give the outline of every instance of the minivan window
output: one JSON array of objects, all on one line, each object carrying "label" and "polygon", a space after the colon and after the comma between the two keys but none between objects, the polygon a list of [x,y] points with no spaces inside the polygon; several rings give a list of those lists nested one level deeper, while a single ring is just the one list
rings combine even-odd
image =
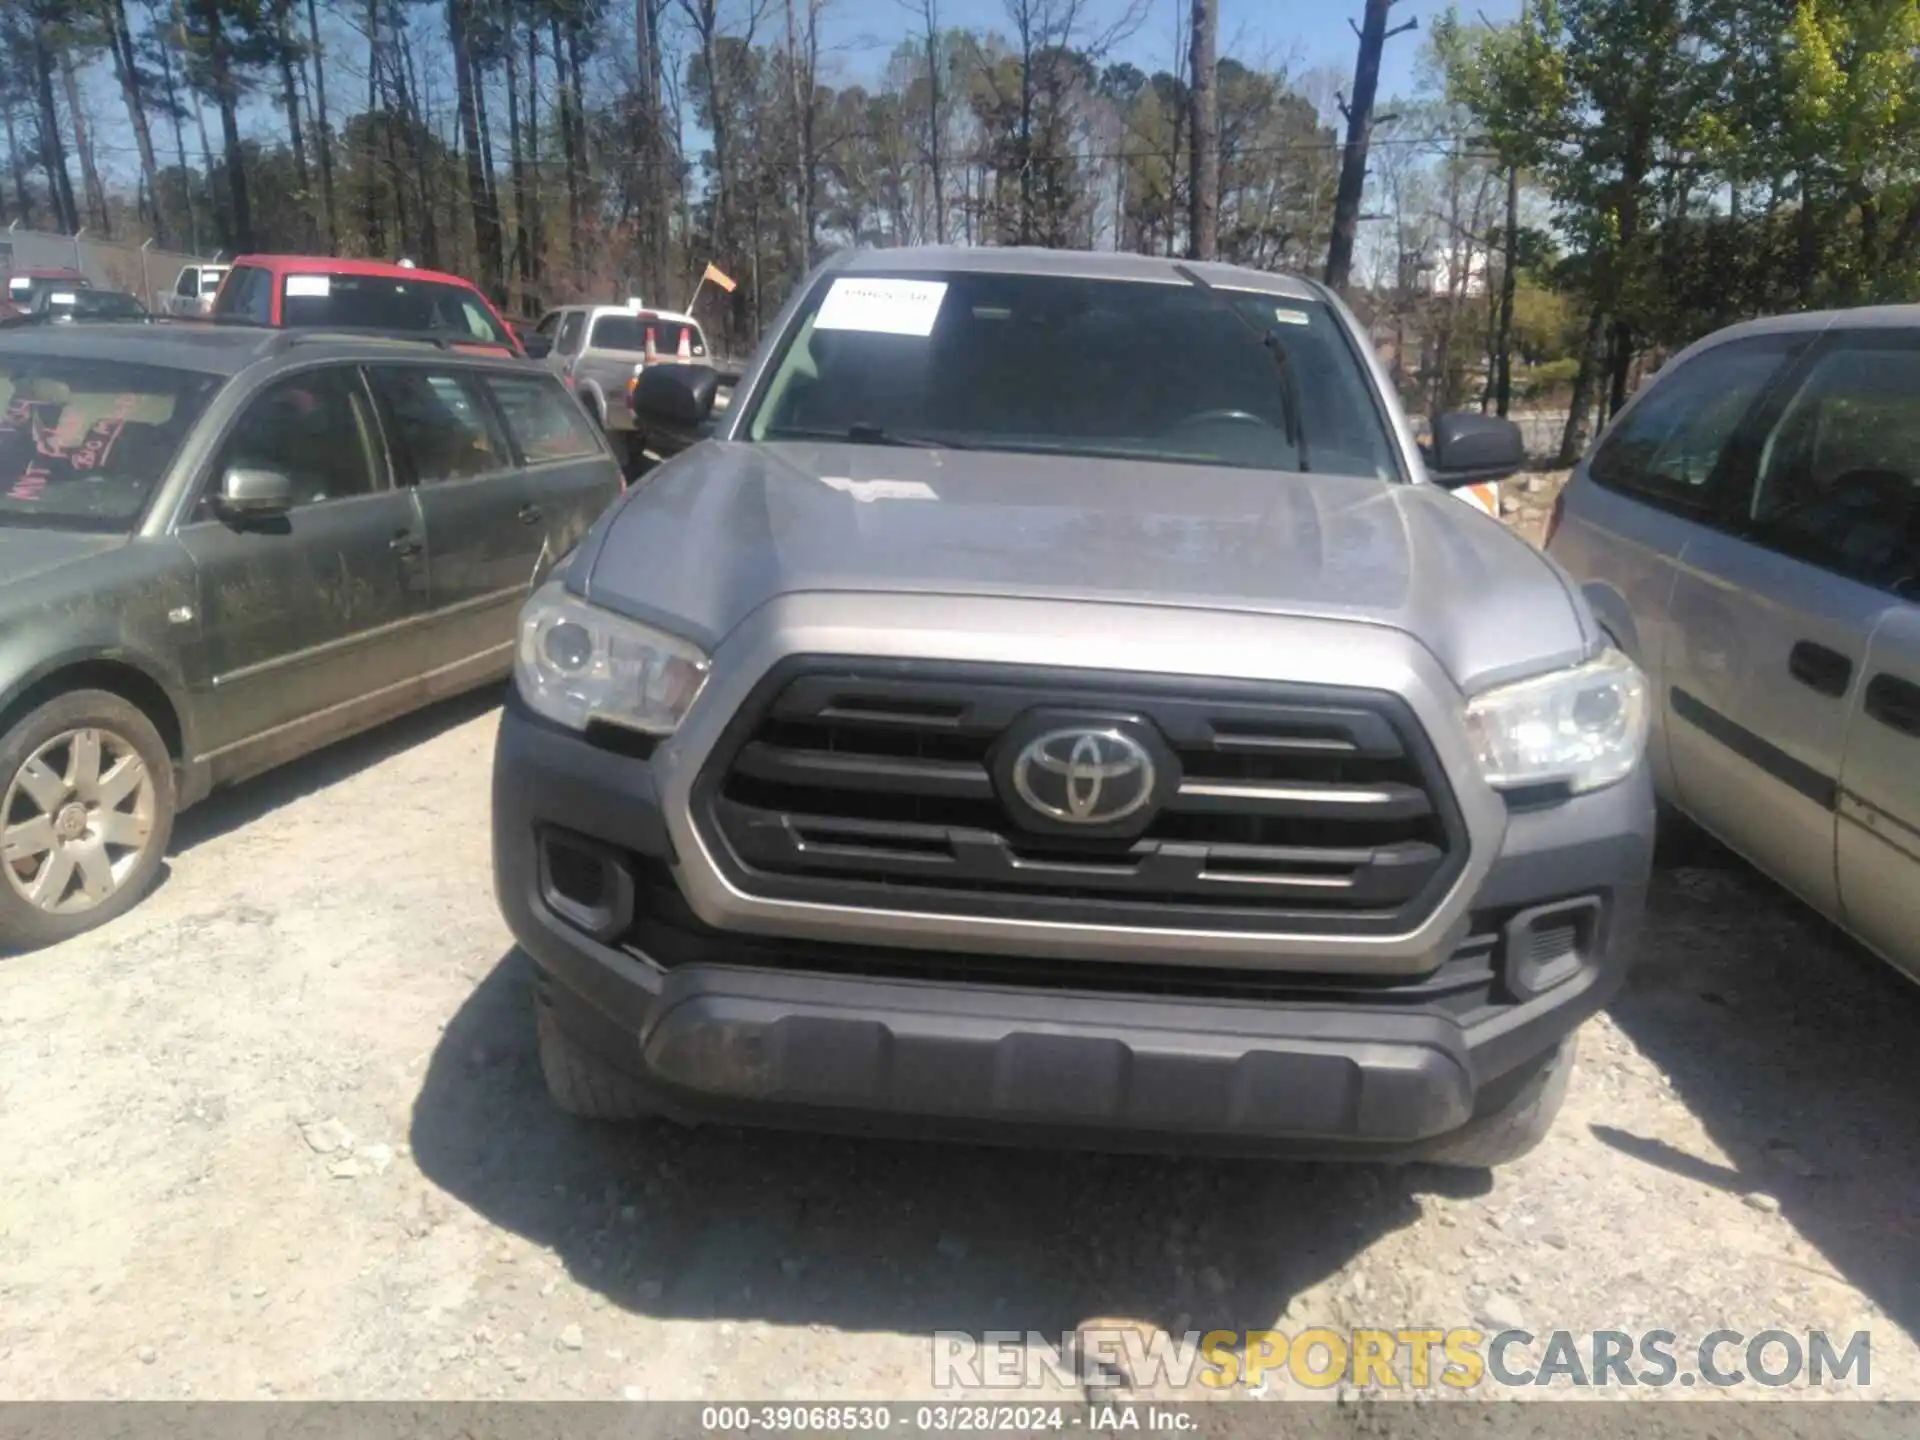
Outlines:
[{"label": "minivan window", "polygon": [[[751,440],[861,439],[1001,450],[1402,478],[1384,410],[1337,317],[1316,300],[1260,292],[1204,290],[1197,285],[961,271],[900,276],[827,276],[805,297],[747,413],[744,432]],[[1288,386],[1276,350],[1291,371],[1301,414],[1289,417]],[[1296,420],[1304,429],[1306,455],[1292,437]]]},{"label": "minivan window", "polygon": [[1740,425],[1768,385],[1782,371],[1786,358],[1803,343],[1800,336],[1781,334],[1728,342],[1695,356],[1668,374],[1660,375],[1601,442],[1588,465],[1590,477],[1603,486],[1626,491],[1661,507],[1705,515],[1719,503],[1709,484]]},{"label": "minivan window", "polygon": [[316,274],[290,274],[279,279],[282,290],[281,323],[288,327],[338,327],[433,333],[511,349],[511,342],[470,289],[442,282],[392,275]]},{"label": "minivan window", "polygon": [[115,362],[0,353],[0,527],[33,526],[119,532],[132,530],[220,380],[197,372]]},{"label": "minivan window", "polygon": [[1763,445],[1747,516],[1754,539],[1781,552],[1878,588],[1909,594],[1920,573],[1920,350],[1905,348],[1839,348],[1817,359]]}]

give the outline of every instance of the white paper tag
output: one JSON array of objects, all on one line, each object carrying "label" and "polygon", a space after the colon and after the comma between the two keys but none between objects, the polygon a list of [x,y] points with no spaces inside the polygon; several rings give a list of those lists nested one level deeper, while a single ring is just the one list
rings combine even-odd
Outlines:
[{"label": "white paper tag", "polygon": [[840,476],[822,476],[822,482],[830,487],[847,493],[858,502],[869,503],[880,500],[938,500],[937,492],[924,482],[881,479],[862,481]]},{"label": "white paper tag", "polygon": [[815,317],[814,328],[824,330],[847,330],[925,338],[930,335],[948,287],[947,283],[880,278],[844,278],[835,280]]},{"label": "white paper tag", "polygon": [[330,277],[323,275],[289,275],[285,282],[285,296],[290,297],[327,297],[330,293]]},{"label": "white paper tag", "polygon": [[59,305],[76,305],[76,296],[71,292],[58,292],[49,295],[49,303]]},{"label": "white paper tag", "polygon": [[1285,324],[1301,326],[1310,325],[1311,321],[1310,316],[1305,312],[1297,309],[1277,308],[1274,313],[1277,322]]}]

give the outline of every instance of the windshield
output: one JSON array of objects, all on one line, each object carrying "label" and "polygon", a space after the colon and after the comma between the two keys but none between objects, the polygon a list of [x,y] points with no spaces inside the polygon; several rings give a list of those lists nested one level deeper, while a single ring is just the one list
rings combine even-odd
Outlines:
[{"label": "windshield", "polygon": [[[444,282],[399,275],[290,274],[278,279],[282,297],[280,324],[287,327],[332,327],[443,334],[450,339],[511,349],[513,343],[475,290]],[[216,314],[250,315],[261,323],[269,323],[268,295],[255,295],[260,280],[276,283],[269,273],[244,266],[221,291],[215,305]]]},{"label": "windshield", "polygon": [[0,353],[0,526],[36,526],[118,532],[130,531],[220,380],[200,373],[105,361]]},{"label": "windshield", "polygon": [[35,276],[13,276],[8,280],[8,299],[17,305],[29,307],[48,293],[55,291],[66,292],[89,288],[89,281],[79,277]]},{"label": "windshield", "polygon": [[146,315],[144,308],[134,296],[121,292],[78,289],[80,290],[48,292],[45,308],[55,316],[89,320],[139,319]]},{"label": "windshield", "polygon": [[827,438],[1115,457],[1400,479],[1385,413],[1335,315],[1318,302],[1271,294],[1205,289],[1193,284],[954,272],[897,277],[829,277],[806,297],[746,421],[745,436],[756,441]]}]

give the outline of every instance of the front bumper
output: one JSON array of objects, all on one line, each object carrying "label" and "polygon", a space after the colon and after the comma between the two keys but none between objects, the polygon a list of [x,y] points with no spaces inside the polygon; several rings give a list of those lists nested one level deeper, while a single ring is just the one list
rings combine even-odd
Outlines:
[{"label": "front bumper", "polygon": [[[575,1041],[649,1088],[661,1112],[685,1120],[742,1120],[830,1129],[1142,1148],[1414,1158],[1503,1105],[1579,1023],[1605,1003],[1620,983],[1644,901],[1654,827],[1645,776],[1611,789],[1512,818],[1470,904],[1411,973],[1359,975],[1336,943],[1312,967],[1293,954],[1286,969],[1089,962],[1077,955],[956,954],[949,948],[904,948],[713,928],[689,906],[653,759],[607,749],[531,716],[513,696],[502,719],[494,769],[494,857],[499,905],[538,973],[538,1000]],[[1551,985],[1531,995],[1513,979],[1541,916],[1574,924],[1579,938]],[[583,905],[562,868],[597,865],[599,906]]]}]

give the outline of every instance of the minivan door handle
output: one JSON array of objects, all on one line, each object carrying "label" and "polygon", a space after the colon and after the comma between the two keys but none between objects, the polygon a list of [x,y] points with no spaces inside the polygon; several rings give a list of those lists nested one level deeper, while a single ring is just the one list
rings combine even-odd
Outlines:
[{"label": "minivan door handle", "polygon": [[413,558],[424,552],[424,544],[410,532],[400,530],[389,541],[390,551],[402,558]]},{"label": "minivan door handle", "polygon": [[539,505],[530,502],[521,506],[517,513],[517,517],[522,524],[537,524],[543,517],[543,511]]},{"label": "minivan door handle", "polygon": [[1836,698],[1844,696],[1853,672],[1853,663],[1846,655],[1814,642],[1802,640],[1794,645],[1790,653],[1788,667],[1793,678],[1819,693]]},{"label": "minivan door handle", "polygon": [[1877,721],[1902,734],[1920,738],[1920,686],[1891,674],[1881,673],[1874,676],[1865,689],[1864,712]]}]

